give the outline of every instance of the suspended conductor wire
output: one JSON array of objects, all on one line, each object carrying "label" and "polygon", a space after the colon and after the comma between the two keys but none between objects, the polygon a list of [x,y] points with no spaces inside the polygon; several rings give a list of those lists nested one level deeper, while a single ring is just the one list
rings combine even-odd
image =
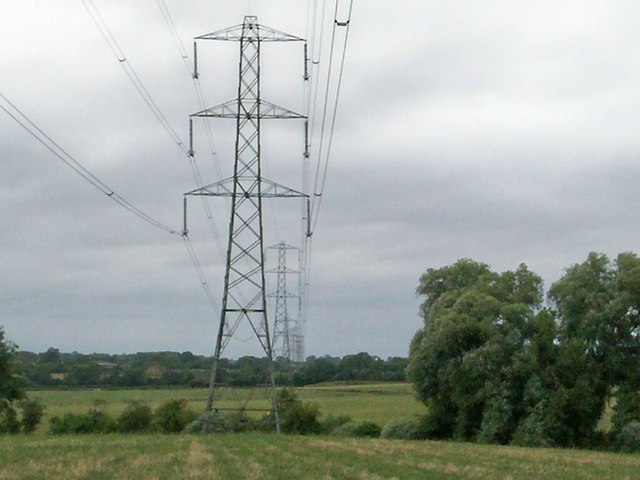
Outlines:
[{"label": "suspended conductor wire", "polygon": [[[206,108],[203,94],[199,79],[193,75],[194,70],[194,66],[181,40],[171,14],[165,1],[163,0],[155,0],[158,6],[165,22],[171,33],[175,45],[181,58],[186,66],[189,76],[192,77],[198,103],[203,111]],[[201,200],[208,222],[211,233],[217,245],[220,257],[224,259],[224,251],[220,241],[220,236],[210,207],[204,195]],[[210,125],[207,123],[206,134],[211,155],[213,159],[218,179],[222,179],[222,174]],[[195,152],[187,151],[189,162],[197,188],[203,188],[204,182],[196,159]]]},{"label": "suspended conductor wire", "polygon": [[[194,66],[181,40],[170,12],[164,0],[156,0],[164,20],[171,33],[175,45],[193,83],[199,105],[202,111],[206,108],[200,80],[193,74]],[[219,312],[220,308],[215,299],[193,246],[186,231],[183,237],[193,264],[208,301],[213,309]],[[224,259],[225,255],[218,230],[210,207],[205,196],[201,196],[201,201],[211,233],[217,246],[219,257]],[[209,147],[218,178],[222,180],[222,174],[210,125],[206,123],[206,134]],[[197,188],[202,189],[204,184],[194,151],[186,151]]]},{"label": "suspended conductor wire", "polygon": [[177,230],[169,227],[142,211],[116,192],[87,169],[42,130],[33,122],[16,106],[6,97],[0,92],[0,97],[13,109],[14,113],[1,104],[0,108],[36,140],[80,176],[94,187],[118,204],[147,223],[168,233],[174,235],[178,235]]},{"label": "suspended conductor wire", "polygon": [[103,38],[130,80],[151,111],[163,128],[182,151],[183,153],[188,154],[188,149],[175,130],[170,124],[150,94],[133,67],[128,60],[101,14],[92,0],[81,0],[84,6]]},{"label": "suspended conductor wire", "polygon": [[[189,76],[193,78],[193,83],[199,105],[202,111],[206,109],[206,104],[199,79],[194,74],[194,65],[189,56],[184,45],[181,40],[170,12],[164,0],[156,0],[164,20],[170,31],[176,48],[188,71]],[[217,151],[209,123],[207,123],[207,139],[218,177],[218,179],[222,179],[221,169],[217,155]],[[202,183],[197,187],[202,188]]]},{"label": "suspended conductor wire", "polygon": [[211,290],[208,282],[194,248],[188,235],[184,233],[183,239],[190,256],[193,265],[195,269],[208,301],[213,309],[219,312],[220,307],[215,298]]},{"label": "suspended conductor wire", "polygon": [[[328,63],[327,74],[324,97],[324,104],[321,124],[320,139],[317,158],[316,170],[314,180],[313,195],[311,209],[313,215],[318,195],[318,189],[322,162],[324,141],[331,87],[332,74],[334,63],[335,42],[336,36],[338,11],[340,0],[335,0],[335,7],[332,34]],[[316,85],[316,102],[318,97],[317,91],[319,82]],[[314,101],[314,111],[316,109]]]},{"label": "suspended conductor wire", "polygon": [[[322,7],[322,12],[320,18],[320,35],[316,51],[317,18],[317,4],[315,14],[316,16],[313,25],[311,56],[311,75],[313,79],[318,71],[321,63],[322,51],[324,40],[326,9],[326,0],[323,0]],[[319,95],[319,79],[316,79],[314,88],[313,89],[313,95],[309,95],[307,109],[309,113],[311,132],[315,132],[315,122],[317,106]]]},{"label": "suspended conductor wire", "polygon": [[[322,202],[324,190],[326,183],[328,169],[332,148],[338,107],[343,79],[346,56],[353,8],[353,0],[351,0],[348,15],[346,22],[338,22],[337,17],[337,8],[338,2],[336,2],[336,16],[334,24],[331,52],[331,56],[333,56],[335,33],[338,26],[346,28],[345,37],[340,64],[335,100],[333,107],[327,150],[325,155],[321,183],[318,191],[318,176],[322,154],[322,148],[324,140],[324,132],[326,116],[326,106],[327,98],[325,100],[325,111],[324,113],[318,161],[318,169],[316,173],[314,192],[314,203],[317,197],[317,205],[312,206],[312,213],[316,214],[312,222],[311,234],[315,231]],[[329,92],[329,80],[327,83],[327,97]]]},{"label": "suspended conductor wire", "polygon": [[165,0],[156,0],[162,14],[164,20],[172,35],[173,40],[186,67],[190,75],[193,71],[194,67],[188,55],[185,47],[180,38],[169,10],[166,4]]}]

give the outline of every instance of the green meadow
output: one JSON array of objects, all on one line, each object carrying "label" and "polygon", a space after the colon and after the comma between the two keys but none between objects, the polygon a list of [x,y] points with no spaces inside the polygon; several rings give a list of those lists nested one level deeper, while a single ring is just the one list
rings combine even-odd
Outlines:
[{"label": "green meadow", "polygon": [[[254,433],[213,435],[159,434],[53,436],[46,433],[50,417],[70,412],[85,412],[98,401],[113,415],[119,414],[130,400],[146,401],[154,407],[169,399],[185,398],[193,410],[199,411],[204,408],[207,390],[114,390],[32,391],[30,396],[41,400],[46,406],[45,419],[35,435],[0,436],[0,480],[65,479],[195,479],[245,480],[250,479],[316,479],[320,480],[343,479],[375,480],[382,479],[554,479],[640,479],[640,456],[577,450],[537,449],[425,441],[409,441],[318,436],[296,436]],[[408,384],[369,384],[365,385],[322,385],[295,389],[304,401],[316,403],[324,413],[351,415],[352,419],[373,421],[381,425],[392,419],[405,418],[424,412],[424,407],[414,399]],[[217,404],[221,407],[269,408],[269,389],[230,389],[222,392]]]},{"label": "green meadow", "polygon": [[[391,419],[405,418],[424,413],[424,406],[415,400],[410,385],[401,383],[384,384],[342,385],[323,385],[297,388],[296,392],[303,401],[315,403],[323,414],[348,415],[357,421],[370,420],[382,426]],[[49,420],[53,416],[59,416],[69,412],[76,413],[85,412],[97,402],[101,403],[109,414],[116,416],[122,412],[130,400],[146,401],[154,408],[167,400],[176,399],[185,399],[191,409],[197,412],[204,411],[207,394],[207,389],[159,389],[105,390],[88,390],[35,391],[28,393],[30,397],[41,401],[45,406],[45,414],[39,432],[46,432]],[[236,408],[243,406],[248,409],[268,409],[270,405],[270,390],[266,388],[231,388],[222,390],[215,404],[221,408]]]}]

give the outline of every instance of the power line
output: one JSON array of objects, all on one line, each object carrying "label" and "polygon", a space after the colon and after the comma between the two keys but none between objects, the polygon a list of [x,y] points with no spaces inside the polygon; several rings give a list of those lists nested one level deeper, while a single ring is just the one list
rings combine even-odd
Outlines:
[{"label": "power line", "polygon": [[171,32],[174,42],[187,69],[190,73],[194,71],[193,63],[191,62],[186,50],[178,34],[176,27],[169,10],[164,0],[156,0],[166,24]]},{"label": "power line", "polygon": [[[80,163],[25,115],[22,111],[5,96],[0,92],[0,97],[13,109],[14,114],[4,105],[0,105],[1,109],[37,141],[76,173],[98,190],[119,205],[149,224],[172,235],[179,235],[178,231],[167,226],[133,205],[133,204],[117,193]],[[188,236],[183,232],[183,238],[193,265],[210,304],[214,310],[218,311],[219,307],[211,291],[203,270]]]},{"label": "power line", "polygon": [[[204,96],[200,82],[195,72],[195,67],[188,54],[184,45],[180,39],[177,29],[167,5],[164,0],[155,0],[158,6],[165,22],[171,33],[172,38],[180,56],[183,61],[192,80],[197,100],[201,111],[206,109]],[[210,207],[206,199],[202,196],[201,201],[209,226],[212,235],[216,243],[219,256],[223,261],[225,258],[224,248],[221,242],[220,236]],[[216,174],[220,180],[223,178],[218,157],[215,143],[209,122],[206,122],[206,135],[211,156],[214,162],[214,166],[216,170]],[[191,144],[187,154],[192,172],[197,188],[203,188],[204,184],[195,153]]]},{"label": "power line", "polygon": [[187,148],[175,130],[168,121],[152,97],[133,67],[128,60],[112,32],[94,3],[93,0],[81,0],[84,6],[103,38],[143,100],[164,129],[185,155],[189,153]]},{"label": "power line", "polygon": [[[350,1],[348,16],[346,21],[340,22],[337,17],[338,13],[339,0],[337,0],[335,12],[329,64],[329,70],[325,98],[320,144],[318,155],[318,161],[315,178],[312,205],[312,215],[316,214],[312,222],[311,234],[315,231],[322,202],[333,142],[335,127],[343,77],[353,9],[353,0]],[[322,175],[320,177],[320,171],[323,153],[323,147],[325,136],[325,130],[327,115],[327,107],[329,99],[331,76],[331,71],[333,60],[336,31],[338,27],[346,27],[345,38],[343,46],[334,104],[332,110],[330,130],[328,140],[328,145],[324,160]]]},{"label": "power line", "polygon": [[215,311],[219,311],[220,307],[215,298],[212,292],[194,248],[188,235],[189,234],[183,233],[183,238],[185,245],[189,253],[190,258],[195,269],[206,296],[211,306]]},{"label": "power line", "polygon": [[[196,161],[193,152],[189,151],[158,106],[128,60],[110,28],[92,0],[83,0],[83,4],[108,46],[120,64],[130,80],[153,114],[180,149],[189,159],[189,163],[196,183],[199,188],[203,186],[201,175]],[[179,39],[178,33],[167,6],[164,0],[156,0],[165,21],[171,32],[172,36],[180,54],[189,72],[194,70],[185,49]],[[210,208],[203,198],[203,207],[208,220],[213,237],[219,242],[219,234]],[[218,172],[220,171],[214,144],[209,131],[209,142]],[[198,96],[202,105],[203,103],[201,91]],[[219,251],[222,251],[219,243]],[[200,90],[196,86],[196,91]],[[225,256],[221,252],[221,257]]]},{"label": "power line", "polygon": [[178,235],[178,231],[167,226],[136,207],[93,174],[50,137],[32,121],[14,104],[0,92],[0,97],[13,109],[14,113],[1,104],[0,108],[35,139],[70,168],[102,193],[118,204],[144,221],[172,235]]}]

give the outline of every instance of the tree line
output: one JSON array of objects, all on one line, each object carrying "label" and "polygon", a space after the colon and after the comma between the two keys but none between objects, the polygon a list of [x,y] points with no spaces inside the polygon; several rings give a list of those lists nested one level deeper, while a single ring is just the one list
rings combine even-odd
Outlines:
[{"label": "tree line", "polygon": [[[36,353],[21,351],[14,352],[16,367],[20,372],[27,388],[76,387],[142,387],[177,386],[199,388],[208,386],[209,374],[212,361],[211,357],[196,355],[190,352],[141,352],[133,354],[97,354],[63,353],[52,347],[45,352]],[[404,381],[408,358],[390,357],[385,360],[364,352],[340,357],[325,356],[321,357],[310,356],[304,362],[292,364],[281,358],[276,360],[277,381],[278,385],[292,385],[299,386],[325,382],[348,381]],[[267,357],[244,356],[238,359],[220,359],[219,382],[233,386],[254,386],[270,383]]]},{"label": "tree line", "polygon": [[632,253],[622,253],[613,262],[606,255],[591,253],[585,262],[570,266],[544,296],[542,279],[524,265],[513,271],[495,273],[486,264],[464,259],[444,268],[430,269],[421,277],[417,291],[424,299],[422,306],[424,326],[413,339],[407,374],[418,395],[428,408],[421,428],[426,437],[490,443],[571,447],[603,447],[626,438],[640,449],[640,258]]}]

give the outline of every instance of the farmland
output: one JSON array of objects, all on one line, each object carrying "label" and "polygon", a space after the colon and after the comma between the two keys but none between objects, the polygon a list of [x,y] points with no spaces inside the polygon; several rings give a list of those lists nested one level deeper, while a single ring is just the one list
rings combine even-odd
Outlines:
[{"label": "farmland", "polygon": [[[424,413],[424,406],[415,400],[409,385],[401,383],[349,385],[322,385],[295,389],[297,393],[303,401],[316,403],[323,414],[348,415],[357,421],[368,420],[383,425],[391,419],[405,418]],[[133,400],[144,401],[155,407],[169,399],[186,399],[191,409],[199,412],[204,410],[207,393],[206,389],[162,389],[102,390],[83,390],[35,391],[30,393],[30,397],[39,400],[46,406],[44,419],[40,431],[46,431],[49,418],[70,412],[77,413],[86,412],[96,401],[103,402],[107,413],[116,416],[125,408],[128,401]],[[246,408],[268,408],[270,404],[269,390],[265,388],[251,389],[223,389],[217,406],[235,408],[243,404]]]},{"label": "farmland", "polygon": [[0,438],[0,480],[53,479],[136,479],[141,480],[181,478],[238,480],[253,479],[417,479],[571,479],[635,479],[640,469],[640,457],[583,451],[532,449],[422,441],[404,441],[349,439],[333,437],[307,437],[252,433],[215,436],[177,435],[44,437]]},{"label": "farmland", "polygon": [[[214,435],[99,435],[53,436],[46,434],[48,420],[55,415],[84,412],[98,400],[110,414],[118,415],[130,400],[148,401],[154,407],[169,399],[184,398],[193,410],[203,410],[206,390],[116,390],[34,391],[29,394],[46,404],[44,423],[34,436],[0,436],[0,480],[53,479],[171,479],[175,478],[240,480],[251,479],[504,479],[635,479],[640,468],[640,456],[574,450],[522,448],[425,441],[408,441],[317,436],[294,436],[257,433]],[[368,420],[382,425],[391,419],[404,418],[424,412],[424,407],[415,400],[408,384],[342,385],[322,385],[297,389],[298,395],[304,400],[316,403],[324,414],[346,414],[359,421]],[[264,389],[236,389],[223,392],[219,406],[234,406],[244,402],[249,408],[268,408],[268,391]]]}]

